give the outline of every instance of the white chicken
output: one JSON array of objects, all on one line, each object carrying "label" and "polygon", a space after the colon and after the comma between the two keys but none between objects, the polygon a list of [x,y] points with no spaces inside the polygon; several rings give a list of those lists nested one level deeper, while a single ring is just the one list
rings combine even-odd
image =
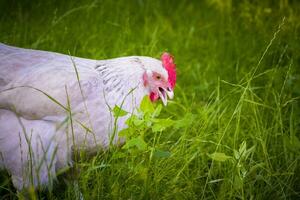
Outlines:
[{"label": "white chicken", "polygon": [[[95,60],[73,57],[57,53],[12,47],[0,43],[0,167],[7,169],[11,175],[14,186],[19,190],[32,186],[36,187],[51,184],[56,175],[56,171],[70,165],[72,152],[74,148],[91,150],[104,149],[109,146],[112,135],[114,120],[111,110],[116,105],[130,113],[135,112],[144,96],[148,94],[152,102],[161,99],[166,106],[168,97],[173,99],[173,91],[176,80],[176,71],[173,57],[167,53],[162,54],[161,61],[153,58],[137,56],[125,57],[106,60]],[[118,118],[117,129],[121,130],[126,127],[125,123],[127,116]],[[113,144],[118,144],[120,140],[117,135],[113,139]]]}]

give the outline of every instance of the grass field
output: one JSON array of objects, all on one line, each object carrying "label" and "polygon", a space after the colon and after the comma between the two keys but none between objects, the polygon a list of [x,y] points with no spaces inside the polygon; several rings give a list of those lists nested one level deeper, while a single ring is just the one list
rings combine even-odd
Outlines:
[{"label": "grass field", "polygon": [[[31,195],[41,199],[75,199],[79,188],[85,199],[254,199],[300,199],[300,2],[296,0],[232,1],[234,0],[180,1],[164,1],[127,0],[114,1],[102,0],[96,1],[82,0],[74,1],[0,0],[0,42],[22,47],[54,51],[87,58],[102,59],[132,55],[145,55],[159,58],[163,51],[170,51],[176,59],[178,80],[175,91],[175,100],[163,108],[159,117],[160,123],[158,129],[147,128],[145,118],[143,130],[132,126],[132,131],[142,131],[147,147],[139,148],[113,148],[92,158],[83,158],[77,161],[76,166],[81,172],[76,177],[78,185],[65,183],[62,174],[53,190]],[[17,199],[18,197],[7,172],[1,171],[0,199]]]}]

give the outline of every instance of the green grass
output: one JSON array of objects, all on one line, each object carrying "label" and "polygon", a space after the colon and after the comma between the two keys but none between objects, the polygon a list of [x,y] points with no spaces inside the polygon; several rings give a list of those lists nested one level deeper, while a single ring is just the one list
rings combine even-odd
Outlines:
[{"label": "green grass", "polygon": [[[165,120],[162,124],[164,131],[154,131],[150,128],[140,129],[133,126],[143,134],[147,147],[122,149],[115,148],[88,159],[84,157],[75,164],[81,173],[77,176],[79,187],[85,199],[300,199],[300,55],[300,2],[295,0],[235,1],[230,0],[194,1],[146,1],[142,0],[130,1],[110,1],[106,0],[92,1],[63,1],[1,0],[0,5],[0,42],[22,47],[55,51],[82,57],[101,59],[131,55],[145,55],[159,58],[163,51],[169,51],[176,57],[178,82],[175,91],[175,99],[162,112],[159,118],[172,119],[170,127]],[[75,199],[77,187],[71,184],[65,184],[62,177],[53,190],[37,195],[45,199]],[[17,196],[7,173],[1,171],[0,196],[4,199],[16,199]]]}]

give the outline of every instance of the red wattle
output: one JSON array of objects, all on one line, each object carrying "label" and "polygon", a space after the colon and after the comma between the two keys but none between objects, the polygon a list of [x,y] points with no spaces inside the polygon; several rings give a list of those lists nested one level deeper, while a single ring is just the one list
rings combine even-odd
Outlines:
[{"label": "red wattle", "polygon": [[153,92],[151,92],[149,96],[149,97],[152,102],[156,101],[159,97],[159,95]]}]

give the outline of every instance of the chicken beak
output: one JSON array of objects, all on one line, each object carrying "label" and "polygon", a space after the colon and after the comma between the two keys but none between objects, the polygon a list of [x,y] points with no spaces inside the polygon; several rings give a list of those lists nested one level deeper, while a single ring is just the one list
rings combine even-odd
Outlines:
[{"label": "chicken beak", "polygon": [[173,99],[174,98],[174,94],[173,90],[166,90],[167,96],[170,98],[168,99]]},{"label": "chicken beak", "polygon": [[167,104],[167,99],[166,90],[162,89],[164,90],[158,91],[158,94],[164,105],[165,107]]},{"label": "chicken beak", "polygon": [[171,88],[166,89],[164,88],[160,88],[158,92],[158,94],[164,105],[165,107],[167,104],[168,97],[171,99],[173,99],[174,95],[173,90],[169,89]]}]

